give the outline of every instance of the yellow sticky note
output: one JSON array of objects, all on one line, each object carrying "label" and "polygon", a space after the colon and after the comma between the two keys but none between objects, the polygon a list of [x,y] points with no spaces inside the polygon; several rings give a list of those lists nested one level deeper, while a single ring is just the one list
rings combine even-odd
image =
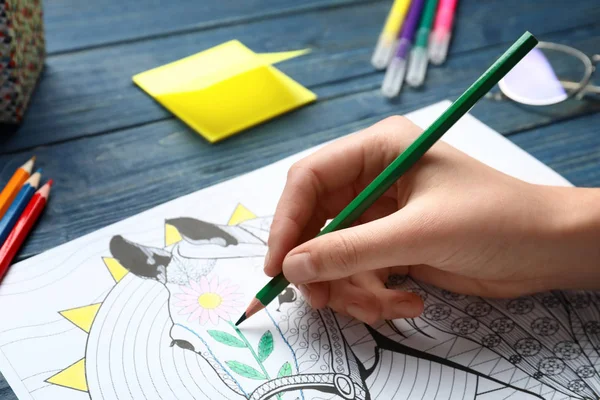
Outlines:
[{"label": "yellow sticky note", "polygon": [[316,95],[277,69],[272,64],[303,55],[307,50],[260,54],[255,53],[236,39],[194,55],[154,69],[135,75],[132,80],[152,97],[208,140],[213,143],[260,123],[311,102],[316,99]]}]

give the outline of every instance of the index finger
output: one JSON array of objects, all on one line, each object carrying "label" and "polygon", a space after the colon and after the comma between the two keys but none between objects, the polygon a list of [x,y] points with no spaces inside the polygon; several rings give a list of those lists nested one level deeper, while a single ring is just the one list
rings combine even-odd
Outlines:
[{"label": "index finger", "polygon": [[323,204],[322,199],[328,194],[335,193],[336,209],[350,202],[354,196],[352,185],[363,176],[375,176],[397,156],[401,150],[409,144],[421,129],[403,117],[391,117],[364,130],[336,141],[294,164],[289,171],[285,187],[277,206],[272,223],[268,241],[269,250],[265,262],[265,273],[273,277],[281,271],[281,265],[286,254],[301,242],[301,239],[307,240],[312,237],[301,238],[306,234],[314,236],[319,232],[328,216],[327,204]]}]

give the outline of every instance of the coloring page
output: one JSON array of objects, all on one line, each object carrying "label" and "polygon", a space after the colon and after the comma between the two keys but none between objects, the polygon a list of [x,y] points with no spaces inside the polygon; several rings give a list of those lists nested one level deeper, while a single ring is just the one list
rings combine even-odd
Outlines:
[{"label": "coloring page", "polygon": [[[167,203],[14,265],[0,287],[0,369],[20,399],[382,399],[596,399],[600,397],[600,295],[586,291],[556,292],[503,300],[459,295],[401,276],[391,276],[387,286],[419,294],[425,302],[424,314],[414,319],[385,321],[369,326],[326,309],[312,310],[292,285],[265,309],[246,321],[239,330],[233,323],[268,279],[262,271],[271,220],[289,168],[295,161],[315,151],[311,149],[258,170]],[[443,139],[493,167],[535,184],[570,185],[567,181],[471,116],[465,116]],[[446,101],[408,115],[424,128],[450,104]]]}]

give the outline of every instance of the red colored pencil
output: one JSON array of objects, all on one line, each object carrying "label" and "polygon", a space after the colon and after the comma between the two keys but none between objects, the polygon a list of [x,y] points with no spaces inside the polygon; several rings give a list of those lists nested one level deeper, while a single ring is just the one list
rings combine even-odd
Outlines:
[{"label": "red colored pencil", "polygon": [[37,191],[31,199],[4,243],[0,249],[0,282],[6,273],[11,262],[17,253],[25,239],[28,235],[36,221],[38,220],[46,204],[50,191],[52,180],[50,180]]}]

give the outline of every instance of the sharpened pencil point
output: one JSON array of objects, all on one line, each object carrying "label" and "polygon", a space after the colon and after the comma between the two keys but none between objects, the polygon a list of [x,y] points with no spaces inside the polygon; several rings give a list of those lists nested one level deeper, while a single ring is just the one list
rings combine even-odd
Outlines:
[{"label": "sharpened pencil point", "polygon": [[242,322],[246,320],[247,317],[245,312],[235,324],[235,326],[239,326]]},{"label": "sharpened pencil point", "polygon": [[38,188],[40,181],[41,177],[41,173],[39,169],[38,171],[37,171],[29,177],[25,183],[25,184],[29,184],[32,187],[36,189]]},{"label": "sharpened pencil point", "polygon": [[235,326],[237,326],[250,317],[256,313],[264,308],[264,306],[258,299],[254,298],[250,303],[250,304],[240,319],[236,322]]},{"label": "sharpened pencil point", "polygon": [[31,158],[20,167],[27,172],[29,174],[31,174],[32,173],[35,161],[35,156]]}]

